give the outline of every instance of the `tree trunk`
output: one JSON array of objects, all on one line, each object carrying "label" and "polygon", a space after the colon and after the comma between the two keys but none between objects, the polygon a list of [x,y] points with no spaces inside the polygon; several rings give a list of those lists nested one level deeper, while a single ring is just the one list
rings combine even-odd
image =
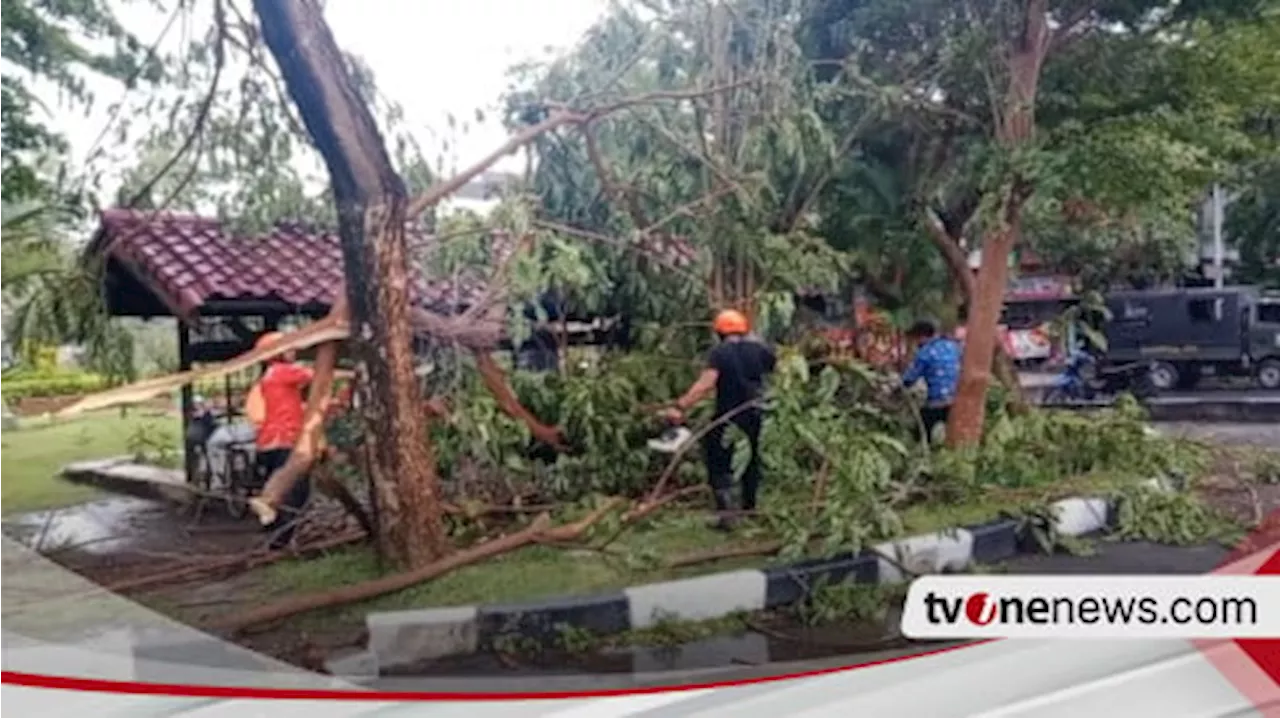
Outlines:
[{"label": "tree trunk", "polygon": [[[981,264],[966,328],[965,347],[959,384],[947,426],[947,442],[952,447],[975,446],[982,440],[987,390],[990,384],[992,362],[997,343],[997,330],[1007,284],[1008,260],[1020,234],[1022,209],[1031,191],[1028,179],[1015,173],[1009,181],[1000,211],[995,218],[996,225],[984,239]],[[1015,153],[1032,142],[1035,126],[1035,104],[1039,77],[1051,36],[1047,20],[1047,0],[1026,0],[1025,24],[1009,55],[1010,78],[997,129],[997,139],[1005,152]]]},{"label": "tree trunk", "polygon": [[351,318],[350,338],[359,367],[361,402],[378,509],[379,545],[387,558],[400,567],[419,567],[430,563],[450,551],[437,492],[435,457],[427,436],[417,382],[413,371],[405,217],[407,198],[404,183],[394,170],[375,121],[350,78],[346,62],[331,33],[315,0],[254,0],[266,42],[281,69],[287,87],[316,146],[324,158],[333,183]]},{"label": "tree trunk", "polygon": [[971,303],[966,329],[961,375],[947,426],[947,444],[956,447],[976,445],[981,440],[985,418],[985,402],[997,340],[997,328],[1003,305],[1004,288],[1007,282],[1007,258],[1013,245],[1013,234],[1008,227],[1001,227],[984,239],[983,256],[977,279],[977,290]]},{"label": "tree trunk", "polygon": [[[942,255],[951,275],[958,304],[971,308],[976,291],[976,283],[968,264],[968,259],[961,248],[957,237],[953,236],[944,223],[932,212],[928,212],[925,219],[929,236]],[[1021,412],[1027,409],[1026,395],[1021,386],[1017,370],[1012,360],[1000,342],[996,342],[994,349],[993,368],[996,377],[1010,393],[1014,411]]]}]

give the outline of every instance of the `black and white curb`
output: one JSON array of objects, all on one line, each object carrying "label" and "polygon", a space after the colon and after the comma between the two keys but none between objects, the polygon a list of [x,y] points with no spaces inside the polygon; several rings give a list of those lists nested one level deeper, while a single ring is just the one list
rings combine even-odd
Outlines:
[{"label": "black and white curb", "polygon": [[[904,569],[915,575],[961,571],[972,565],[997,563],[1023,552],[1022,520],[1001,519],[883,543],[861,553],[805,561],[782,567],[730,571],[686,579],[635,586],[613,592],[582,596],[569,596],[522,603],[423,609],[367,614],[368,649],[328,663],[331,674],[357,679],[388,668],[405,667],[439,658],[476,653],[513,634],[538,639],[552,638],[565,626],[598,634],[614,634],[653,626],[663,620],[696,621],[793,605],[806,597],[815,585],[849,582],[872,584],[902,582]],[[1106,498],[1069,498],[1054,503],[1057,534],[1074,537],[1098,532],[1114,524],[1114,507]],[[1153,479],[1154,488],[1164,488],[1162,483]]]}]

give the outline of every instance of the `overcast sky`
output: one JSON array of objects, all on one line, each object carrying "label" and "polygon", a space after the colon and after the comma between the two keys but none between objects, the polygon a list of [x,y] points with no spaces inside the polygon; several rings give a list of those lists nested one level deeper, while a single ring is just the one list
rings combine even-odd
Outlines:
[{"label": "overcast sky", "polygon": [[[496,107],[496,101],[506,86],[506,70],[517,62],[545,56],[546,48],[569,48],[604,11],[606,0],[327,0],[326,15],[340,46],[362,57],[374,71],[382,94],[405,107],[406,121],[431,160],[440,149],[440,133],[446,133],[446,113],[473,118],[475,109]],[[99,99],[90,114],[59,112],[53,123],[69,137],[76,157],[84,158],[109,119],[107,106],[120,95],[120,88],[94,82]],[[492,119],[463,136],[452,137],[457,146],[452,160],[462,167],[477,160],[505,140],[506,134],[491,112]],[[168,16],[143,2],[119,3],[120,19],[148,45],[162,31]],[[172,48],[180,33],[172,30],[164,44]],[[502,169],[519,169],[520,163],[511,159]],[[55,108],[56,96],[41,92]],[[142,128],[134,128],[133,134],[140,137]],[[199,17],[208,18],[206,7]]]}]

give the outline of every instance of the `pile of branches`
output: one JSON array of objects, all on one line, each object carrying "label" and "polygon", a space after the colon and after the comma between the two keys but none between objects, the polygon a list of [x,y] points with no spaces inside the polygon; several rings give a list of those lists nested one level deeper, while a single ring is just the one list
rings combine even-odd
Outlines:
[{"label": "pile of branches", "polygon": [[[447,401],[452,409],[445,420],[433,423],[430,430],[440,467],[444,494],[452,502],[479,501],[516,505],[573,503],[595,494],[635,499],[650,494],[658,478],[671,469],[666,485],[681,488],[704,480],[699,451],[686,452],[672,467],[670,457],[652,453],[645,444],[663,429],[654,410],[682,393],[702,369],[698,359],[683,359],[642,351],[603,355],[594,366],[563,373],[514,372],[510,380],[521,404],[560,431],[564,449],[548,452],[526,424],[506,415],[470,372],[461,372],[462,380]],[[903,456],[914,421],[910,406],[884,391],[885,377],[856,362],[848,361],[814,371],[799,352],[783,346],[779,370],[766,400],[770,418],[765,429],[765,459],[771,482],[783,486],[808,485],[825,463],[841,463],[853,446],[892,456]],[[690,415],[690,426],[696,431],[710,424],[712,406],[707,401]]]}]

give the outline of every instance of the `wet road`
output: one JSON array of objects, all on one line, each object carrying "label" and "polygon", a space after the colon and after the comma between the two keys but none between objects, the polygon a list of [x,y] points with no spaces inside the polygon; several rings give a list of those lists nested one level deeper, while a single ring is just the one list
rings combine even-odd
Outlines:
[{"label": "wet road", "polygon": [[4,531],[9,537],[41,552],[57,552],[76,548],[95,555],[110,555],[141,541],[140,536],[162,529],[165,536],[154,539],[171,545],[177,518],[167,506],[135,498],[109,498],[70,507],[22,514],[4,520]]},{"label": "wet road", "polygon": [[1229,550],[1220,545],[1213,544],[1185,547],[1179,547],[1143,542],[1113,542],[1102,539],[1093,543],[1097,554],[1086,556],[1056,555],[1050,556],[1027,555],[1018,557],[1004,564],[1010,574],[1197,574],[1210,572],[1223,563]]},{"label": "wet road", "polygon": [[1280,422],[1274,423],[1210,423],[1188,422],[1166,422],[1154,424],[1158,430],[1173,435],[1203,440],[1225,445],[1252,445],[1264,448],[1280,450]]}]

